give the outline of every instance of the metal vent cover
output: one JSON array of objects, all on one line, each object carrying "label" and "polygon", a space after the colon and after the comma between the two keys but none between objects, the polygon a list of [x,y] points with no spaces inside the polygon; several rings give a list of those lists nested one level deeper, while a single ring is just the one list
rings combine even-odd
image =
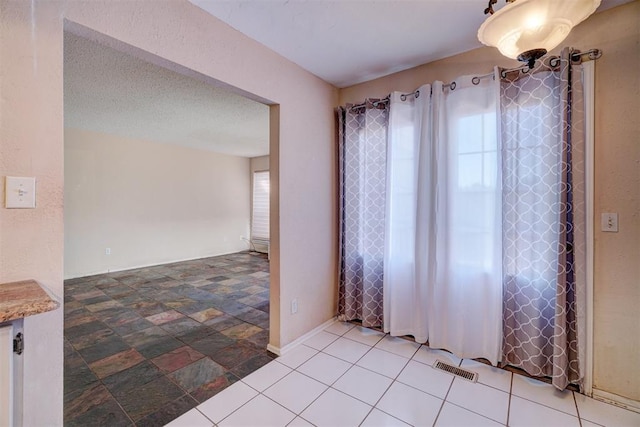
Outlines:
[{"label": "metal vent cover", "polygon": [[477,382],[478,377],[478,373],[449,364],[441,360],[436,360],[432,367],[439,370],[446,372],[450,374],[472,382]]}]

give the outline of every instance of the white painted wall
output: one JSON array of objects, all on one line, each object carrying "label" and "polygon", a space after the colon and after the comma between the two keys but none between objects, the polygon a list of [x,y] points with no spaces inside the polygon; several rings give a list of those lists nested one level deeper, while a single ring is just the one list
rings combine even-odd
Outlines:
[{"label": "white painted wall", "polygon": [[[0,175],[36,176],[38,184],[37,209],[19,211],[0,208],[0,283],[33,277],[61,297],[63,293],[63,166],[63,28],[92,37],[156,64],[172,67],[177,71],[196,73],[214,83],[225,84],[254,99],[272,104],[270,158],[272,182],[279,187],[273,192],[272,221],[271,272],[271,345],[284,346],[335,315],[336,274],[335,167],[333,108],[337,105],[337,89],[183,0],[157,1],[0,1]],[[27,318],[25,325],[25,426],[62,425],[63,393],[63,323],[62,310]],[[291,298],[298,298],[299,313],[291,316],[288,309]]]},{"label": "white painted wall", "polygon": [[[88,275],[235,252],[248,249],[248,244],[239,238],[249,236],[250,200],[249,158],[225,155],[207,151],[74,129],[65,128],[65,177],[64,214],[65,236],[64,269],[66,279]],[[106,256],[106,247],[112,252]]]}]

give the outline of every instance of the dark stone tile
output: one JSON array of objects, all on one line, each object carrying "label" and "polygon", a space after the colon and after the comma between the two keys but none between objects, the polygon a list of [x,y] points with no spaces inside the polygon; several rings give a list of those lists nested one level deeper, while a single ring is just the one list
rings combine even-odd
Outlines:
[{"label": "dark stone tile", "polygon": [[270,308],[270,304],[268,300],[267,301],[260,304],[254,306],[254,308],[269,314]]},{"label": "dark stone tile", "polygon": [[110,314],[102,318],[103,322],[111,327],[113,327],[142,318],[137,312],[131,309],[125,308],[114,310],[113,314]]},{"label": "dark stone tile", "polygon": [[128,307],[133,309],[139,313],[142,317],[146,317],[163,312],[167,311],[170,309],[163,304],[159,302],[153,301],[143,301],[138,303],[130,304]]},{"label": "dark stone tile", "polygon": [[269,342],[269,331],[267,330],[263,330],[263,331],[251,336],[251,337],[247,338],[246,340],[252,343],[261,349],[266,349],[267,346]]},{"label": "dark stone tile", "polygon": [[146,329],[154,326],[154,324],[147,320],[140,317],[132,321],[122,324],[118,326],[114,326],[113,329],[116,333],[122,336],[128,335],[134,332]]},{"label": "dark stone tile", "polygon": [[128,306],[131,304],[137,303],[145,301],[148,301],[148,299],[136,292],[123,297],[118,298],[118,299],[123,305]]},{"label": "dark stone tile", "polygon": [[208,326],[200,325],[176,336],[176,338],[185,343],[190,345],[194,342],[202,339],[208,336],[216,333],[216,331]]},{"label": "dark stone tile", "polygon": [[86,304],[86,309],[92,312],[97,312],[106,310],[110,310],[116,308],[122,307],[122,303],[121,305],[118,301],[111,299],[109,299],[109,300],[93,304],[87,305]]},{"label": "dark stone tile", "polygon": [[189,317],[190,317],[198,322],[203,323],[214,318],[224,315],[222,314],[224,313],[214,308],[209,308],[202,311],[190,314]]},{"label": "dark stone tile", "polygon": [[72,355],[77,354],[76,350],[73,347],[69,341],[65,338],[63,341],[63,353],[65,358]]},{"label": "dark stone tile", "polygon": [[112,297],[113,298],[117,298],[117,295],[121,295],[125,296],[130,294],[136,291],[130,287],[123,284],[119,284],[118,286],[114,286],[105,288],[103,290],[104,293]]},{"label": "dark stone tile", "polygon": [[93,362],[115,354],[130,348],[130,346],[120,337],[115,334],[102,340],[98,343],[78,350],[79,353],[88,364]]},{"label": "dark stone tile", "polygon": [[73,391],[64,395],[64,419],[73,419],[107,402],[112,397],[106,388],[99,382],[94,382],[91,386],[82,388],[76,391]]},{"label": "dark stone tile", "polygon": [[172,337],[165,337],[138,347],[136,347],[141,354],[148,359],[154,358],[161,355],[181,347],[185,344]]},{"label": "dark stone tile", "polygon": [[217,394],[239,380],[239,378],[230,372],[227,372],[222,375],[216,378],[212,381],[208,383],[201,386],[195,390],[189,394],[200,403],[204,402],[213,396]]},{"label": "dark stone tile", "polygon": [[143,356],[134,349],[130,349],[107,357],[103,359],[101,359],[89,364],[89,366],[96,376],[101,379],[109,376],[129,368],[138,364],[145,360]]},{"label": "dark stone tile", "polygon": [[79,284],[86,283],[91,276],[85,276],[83,277],[73,278],[64,280],[64,283],[63,281],[65,287],[70,287],[70,286]]},{"label": "dark stone tile", "polygon": [[228,315],[224,315],[212,319],[205,322],[205,324],[214,330],[221,331],[240,324],[244,322],[243,321],[235,317]]},{"label": "dark stone tile", "polygon": [[161,328],[171,335],[175,336],[186,333],[200,326],[200,323],[190,318],[183,318],[170,322],[160,325]]},{"label": "dark stone tile", "polygon": [[102,295],[104,296],[100,296],[87,299],[83,300],[82,302],[85,306],[92,305],[105,302],[112,301],[112,298],[106,295]]},{"label": "dark stone tile", "polygon": [[224,330],[220,332],[230,338],[235,340],[239,340],[246,339],[258,333],[263,331],[263,329],[255,325],[245,322],[240,324]]},{"label": "dark stone tile", "polygon": [[184,367],[204,357],[205,356],[189,346],[184,346],[166,353],[151,360],[161,371],[167,373],[175,371]]},{"label": "dark stone tile", "polygon": [[133,424],[131,420],[119,406],[115,399],[111,398],[100,405],[96,406],[80,415],[70,419],[65,418],[64,425],[68,427],[85,427],[89,426],[94,427],[98,426],[111,427],[132,426]]},{"label": "dark stone tile", "polygon": [[84,335],[78,337],[70,338],[69,341],[77,351],[88,347],[94,346],[109,339],[114,336],[114,332],[110,329],[106,328],[101,330],[97,331]]},{"label": "dark stone tile", "polygon": [[125,316],[130,314],[133,310],[123,306],[119,305],[102,310],[92,312],[99,320],[103,321],[108,320],[112,323],[117,322],[121,316]]},{"label": "dark stone tile", "polygon": [[235,316],[246,322],[262,327],[266,324],[268,328],[269,317],[268,313],[252,308],[244,313],[241,313]]},{"label": "dark stone tile", "polygon": [[199,289],[215,294],[217,293],[217,291],[222,285],[215,283],[211,283],[211,284],[200,286]]},{"label": "dark stone tile", "polygon": [[65,316],[64,321],[64,326],[65,330],[72,327],[87,323],[92,321],[99,320],[93,315],[94,314],[83,308],[76,311],[70,314]]},{"label": "dark stone tile", "polygon": [[65,318],[74,313],[80,310],[82,310],[86,311],[84,303],[80,301],[71,301],[73,302],[65,303],[64,306],[64,314]]},{"label": "dark stone tile", "polygon": [[104,278],[106,279],[102,279],[95,282],[95,287],[102,290],[108,289],[114,287],[120,286],[120,282],[112,278]]},{"label": "dark stone tile", "polygon": [[79,337],[83,335],[87,335],[101,330],[108,329],[106,325],[102,322],[96,320],[79,325],[71,327],[65,330],[64,334],[66,338],[70,340]]},{"label": "dark stone tile", "polygon": [[211,355],[211,359],[228,370],[229,370],[238,365],[245,362],[262,353],[262,351],[258,350],[256,346],[248,342],[237,342],[218,351]]},{"label": "dark stone tile", "polygon": [[102,382],[116,398],[118,398],[134,389],[142,386],[162,376],[162,374],[158,368],[147,360],[132,367],[114,374],[103,379]]},{"label": "dark stone tile", "polygon": [[206,302],[199,301],[189,305],[177,308],[176,310],[186,315],[188,315],[205,310],[212,307],[216,308],[214,304]]},{"label": "dark stone tile", "polygon": [[225,301],[225,303],[216,308],[224,312],[232,315],[238,317],[242,314],[255,309],[239,302],[235,301]]},{"label": "dark stone tile", "polygon": [[88,286],[83,289],[75,290],[69,293],[74,297],[75,300],[81,301],[85,304],[87,304],[86,300],[87,301],[99,297],[103,297],[107,295],[103,291],[92,286]]},{"label": "dark stone tile", "polygon": [[215,332],[202,339],[192,342],[191,346],[198,351],[208,356],[212,356],[214,354],[218,351],[235,343],[235,340],[229,338],[217,332]]},{"label": "dark stone tile", "polygon": [[216,378],[225,373],[226,371],[222,366],[216,363],[209,358],[202,358],[168,375],[174,382],[187,391],[192,391],[207,383],[212,381]]},{"label": "dark stone tile", "polygon": [[89,368],[85,362],[78,355],[76,359],[72,356],[65,356],[64,371],[64,394],[75,392],[84,389],[89,385],[97,381],[98,379]]},{"label": "dark stone tile", "polygon": [[156,325],[162,325],[162,324],[171,322],[178,319],[185,318],[184,314],[174,310],[168,310],[168,311],[149,316],[145,318]]},{"label": "dark stone tile", "polygon": [[162,376],[144,385],[134,389],[120,397],[118,401],[129,416],[135,422],[159,410],[169,403],[184,395],[184,391],[164,376]]},{"label": "dark stone tile", "polygon": [[265,354],[259,354],[253,358],[246,361],[238,365],[230,371],[240,378],[243,378],[258,369],[265,365],[273,360],[272,358]]},{"label": "dark stone tile", "polygon": [[136,427],[155,427],[164,425],[177,418],[198,405],[198,401],[188,395],[185,395],[165,405],[159,410],[147,416],[136,423]]},{"label": "dark stone tile", "polygon": [[156,291],[153,295],[149,295],[155,300],[161,302],[169,302],[179,300],[181,297],[181,295],[172,291],[166,290]]},{"label": "dark stone tile", "polygon": [[118,280],[121,284],[128,285],[136,284],[141,283],[147,282],[148,280],[147,278],[138,276],[139,275],[128,275],[130,276],[122,277],[118,278]]},{"label": "dark stone tile", "polygon": [[193,300],[201,302],[206,302],[219,301],[217,302],[223,301],[221,297],[214,295],[209,292],[195,288],[190,289],[182,293],[185,296]]},{"label": "dark stone tile", "polygon": [[[236,301],[249,297],[251,294],[247,292],[244,292],[239,290],[228,294],[225,297],[225,298]],[[250,305],[252,304],[248,304],[243,301],[238,301],[244,304]]]},{"label": "dark stone tile", "polygon": [[168,307],[169,307],[173,309],[177,309],[183,307],[188,306],[195,303],[196,301],[192,299],[185,297],[183,297],[176,300],[168,301],[167,300],[164,304]]},{"label": "dark stone tile", "polygon": [[139,347],[169,336],[163,329],[158,326],[154,326],[149,328],[148,328],[134,332],[130,334],[123,336],[123,340],[133,347],[137,348]]}]

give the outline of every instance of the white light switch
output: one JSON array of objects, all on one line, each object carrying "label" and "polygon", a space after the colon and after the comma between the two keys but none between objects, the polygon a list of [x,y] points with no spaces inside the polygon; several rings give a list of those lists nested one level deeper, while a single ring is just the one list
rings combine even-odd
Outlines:
[{"label": "white light switch", "polygon": [[35,193],[35,177],[14,177],[6,176],[5,195],[5,204],[6,208],[35,208],[35,202],[36,198]]},{"label": "white light switch", "polygon": [[601,218],[601,231],[606,232],[618,232],[618,213],[602,213]]}]

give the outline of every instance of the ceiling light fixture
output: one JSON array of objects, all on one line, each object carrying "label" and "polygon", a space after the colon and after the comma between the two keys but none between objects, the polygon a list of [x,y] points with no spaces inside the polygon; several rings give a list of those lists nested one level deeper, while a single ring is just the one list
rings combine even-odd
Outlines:
[{"label": "ceiling light fixture", "polygon": [[572,28],[594,13],[601,1],[593,0],[506,0],[507,4],[494,13],[493,6],[498,0],[489,0],[488,6],[484,12],[490,15],[480,27],[478,31],[478,39],[487,46],[497,47],[504,56],[527,63],[529,68],[533,68],[535,61],[560,44],[568,35]]}]

